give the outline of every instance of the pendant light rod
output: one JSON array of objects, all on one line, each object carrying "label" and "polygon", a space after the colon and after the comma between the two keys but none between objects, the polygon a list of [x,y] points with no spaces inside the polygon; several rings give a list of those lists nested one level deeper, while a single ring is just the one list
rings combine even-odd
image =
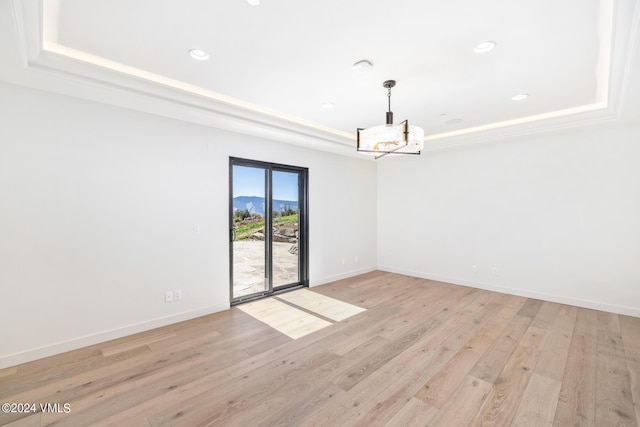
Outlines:
[{"label": "pendant light rod", "polygon": [[387,88],[388,90],[388,111],[386,114],[386,124],[388,125],[392,125],[393,123],[393,113],[391,110],[391,90],[395,85],[396,84],[395,80],[388,80],[383,83],[383,87]]}]

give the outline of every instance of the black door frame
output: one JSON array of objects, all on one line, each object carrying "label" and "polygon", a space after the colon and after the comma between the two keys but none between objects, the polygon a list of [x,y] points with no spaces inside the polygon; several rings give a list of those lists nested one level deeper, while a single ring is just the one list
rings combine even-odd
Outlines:
[{"label": "black door frame", "polygon": [[[308,168],[287,165],[241,158],[229,157],[229,241],[230,303],[233,305],[290,290],[309,286],[308,255],[309,244],[308,239],[309,231],[308,208]],[[233,294],[233,243],[234,239],[233,220],[233,166],[253,167],[265,170],[265,272],[268,277],[268,290],[235,298]],[[272,173],[275,171],[289,172],[298,174],[298,282],[283,285],[273,288],[273,278],[272,233],[266,231],[273,229],[272,206]]]}]

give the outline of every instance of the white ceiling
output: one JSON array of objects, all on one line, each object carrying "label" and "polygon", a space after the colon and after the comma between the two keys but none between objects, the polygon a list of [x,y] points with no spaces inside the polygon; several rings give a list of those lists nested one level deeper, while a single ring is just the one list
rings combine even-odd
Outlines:
[{"label": "white ceiling", "polygon": [[[242,124],[270,130],[272,138],[280,132],[304,136],[325,143],[351,146],[356,128],[383,124],[387,98],[382,81],[395,78],[392,101],[396,122],[406,119],[424,128],[429,142],[445,144],[449,135],[472,134],[490,129],[533,129],[553,123],[575,123],[577,117],[593,118],[596,111],[611,113],[612,96],[623,90],[621,83],[637,38],[637,0],[497,0],[481,2],[474,0],[424,1],[398,0],[392,2],[355,0],[339,1],[262,0],[259,6],[250,6],[246,0],[46,0],[43,4],[35,0],[10,0],[26,68],[56,74],[81,83],[69,91],[88,98],[87,81],[94,88],[101,84],[113,92],[107,101],[96,93],[95,99],[141,110],[147,108],[141,97],[147,96],[180,108],[196,108],[199,122],[206,113],[233,118],[236,128]],[[474,46],[489,39],[498,43],[493,51],[483,54],[473,53]],[[351,65],[364,58],[375,65],[369,73],[355,73]],[[211,56],[208,61],[194,61],[187,52],[191,48],[205,49]],[[516,102],[510,98],[519,93],[531,94],[527,100]],[[336,105],[331,110],[321,107],[327,101]],[[185,119],[177,110],[173,115]]]}]

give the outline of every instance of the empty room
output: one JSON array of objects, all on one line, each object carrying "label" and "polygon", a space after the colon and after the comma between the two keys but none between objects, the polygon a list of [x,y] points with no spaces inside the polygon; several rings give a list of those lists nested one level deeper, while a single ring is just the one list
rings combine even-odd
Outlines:
[{"label": "empty room", "polygon": [[357,1],[233,0],[0,0],[0,406],[1,426],[402,426],[640,426],[640,2],[636,0]]}]

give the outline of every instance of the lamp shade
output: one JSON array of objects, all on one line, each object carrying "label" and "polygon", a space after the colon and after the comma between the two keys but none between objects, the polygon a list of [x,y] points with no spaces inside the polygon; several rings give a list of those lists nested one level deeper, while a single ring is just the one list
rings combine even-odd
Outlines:
[{"label": "lamp shade", "polygon": [[357,137],[358,151],[376,156],[386,154],[419,154],[424,147],[424,132],[422,128],[415,126],[409,126],[408,122],[405,121],[397,125],[389,124],[376,126],[364,129],[358,129]]}]

